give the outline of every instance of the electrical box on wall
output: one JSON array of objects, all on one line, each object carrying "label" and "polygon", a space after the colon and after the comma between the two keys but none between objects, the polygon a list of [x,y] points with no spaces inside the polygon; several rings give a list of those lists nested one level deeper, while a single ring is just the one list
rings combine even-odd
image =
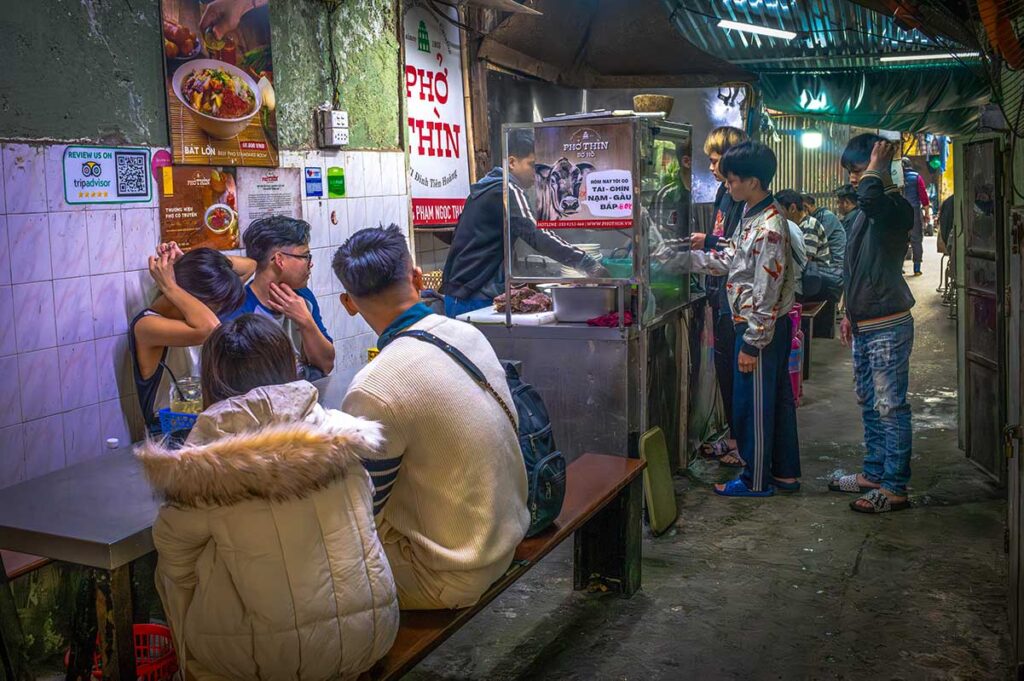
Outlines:
[{"label": "electrical box on wall", "polygon": [[335,148],[347,145],[349,141],[349,128],[348,113],[344,111],[325,109],[317,109],[316,116],[317,144],[321,148]]}]

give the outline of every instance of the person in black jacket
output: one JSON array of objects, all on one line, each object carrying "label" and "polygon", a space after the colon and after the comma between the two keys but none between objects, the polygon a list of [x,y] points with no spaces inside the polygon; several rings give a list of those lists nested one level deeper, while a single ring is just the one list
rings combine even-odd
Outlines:
[{"label": "person in black jacket", "polygon": [[908,508],[907,485],[909,481],[912,446],[911,408],[907,400],[910,358],[914,337],[914,321],[910,310],[916,302],[902,274],[902,264],[915,222],[914,210],[893,182],[890,168],[895,149],[894,144],[868,132],[850,139],[841,161],[857,191],[860,211],[850,230],[845,263],[846,316],[841,325],[842,341],[852,345],[857,398],[862,407],[866,450],[862,473],[833,478],[828,487],[833,491],[864,493],[850,505],[855,512],[878,513]]},{"label": "person in black jacket", "polygon": [[[503,246],[504,213],[502,185],[503,173],[502,168],[496,167],[473,186],[458,221],[443,272],[441,291],[445,296],[445,315],[452,317],[489,306],[495,296],[504,293]],[[510,229],[514,240],[523,240],[539,253],[595,277],[607,277],[607,270],[596,260],[549,231],[538,229],[527,199],[526,190],[533,186],[535,177],[534,135],[530,129],[513,129],[508,136],[508,152]]]}]

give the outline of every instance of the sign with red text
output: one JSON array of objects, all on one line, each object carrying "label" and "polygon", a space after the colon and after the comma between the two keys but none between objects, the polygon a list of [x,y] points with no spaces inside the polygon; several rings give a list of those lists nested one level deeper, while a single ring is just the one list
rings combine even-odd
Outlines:
[{"label": "sign with red text", "polygon": [[[407,104],[408,143],[410,151],[410,182],[414,225],[444,225],[457,223],[469,191],[469,170],[459,31],[455,24],[443,18],[418,0],[412,0],[407,8],[404,19],[404,34],[406,58],[403,83]],[[458,11],[454,8],[441,7],[453,21],[458,22]]]},{"label": "sign with red text", "polygon": [[298,219],[302,219],[302,199],[301,190],[303,170],[299,168],[237,168],[238,192],[238,211],[240,230],[244,231],[253,221],[274,215],[281,215]]}]

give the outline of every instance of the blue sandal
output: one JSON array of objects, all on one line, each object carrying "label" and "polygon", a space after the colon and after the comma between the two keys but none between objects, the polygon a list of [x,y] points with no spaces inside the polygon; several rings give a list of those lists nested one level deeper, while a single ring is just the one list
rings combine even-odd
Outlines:
[{"label": "blue sandal", "polygon": [[728,497],[768,497],[774,495],[774,488],[770,487],[761,491],[751,491],[739,477],[725,484],[724,489],[719,490],[716,486],[712,488],[716,495]]}]

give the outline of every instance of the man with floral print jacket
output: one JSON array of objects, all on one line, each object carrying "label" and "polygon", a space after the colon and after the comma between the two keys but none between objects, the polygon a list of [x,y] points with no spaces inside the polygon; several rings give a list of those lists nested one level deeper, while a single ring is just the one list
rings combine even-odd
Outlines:
[{"label": "man with floral print jacket", "polygon": [[737,331],[733,405],[740,456],[746,464],[740,478],[714,488],[722,496],[771,496],[774,492],[799,490],[800,463],[794,400],[788,374],[788,362],[793,329],[788,314],[794,302],[795,277],[792,265],[789,230],[786,218],[768,189],[775,174],[777,163],[774,153],[761,143],[749,142],[732,147],[722,158],[720,168],[733,200],[745,203],[744,216],[731,241],[696,233],[691,239],[690,263],[693,271],[719,276],[727,275],[726,291]]}]

